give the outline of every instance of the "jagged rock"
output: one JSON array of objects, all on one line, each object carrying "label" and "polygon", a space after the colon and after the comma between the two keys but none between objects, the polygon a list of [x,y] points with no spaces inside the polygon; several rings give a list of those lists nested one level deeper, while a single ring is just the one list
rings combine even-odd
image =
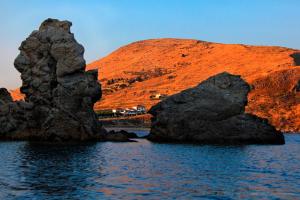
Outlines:
[{"label": "jagged rock", "polygon": [[13,101],[13,100],[10,94],[7,90],[8,89],[2,88],[0,88],[0,105],[2,105]]},{"label": "jagged rock", "polygon": [[[99,134],[102,129],[93,110],[94,103],[101,98],[101,87],[97,80],[98,70],[85,71],[85,61],[83,57],[84,49],[75,39],[73,34],[70,32],[71,22],[52,19],[47,19],[41,25],[38,31],[33,31],[27,39],[23,41],[19,49],[20,53],[16,59],[14,64],[16,69],[20,72],[23,83],[20,91],[25,95],[25,102],[11,103],[5,106],[12,107],[16,107],[17,112],[10,110],[10,114],[20,113],[20,115],[11,117],[18,121],[19,116],[23,116],[28,123],[22,128],[15,127],[11,128],[7,128],[4,132],[7,137],[22,139],[30,139],[53,141],[88,140],[102,138]],[[13,129],[15,134],[10,134]]]},{"label": "jagged rock", "polygon": [[122,130],[118,131],[129,138],[134,139],[135,138],[139,138],[137,134],[132,132],[128,132],[124,130]]},{"label": "jagged rock", "polygon": [[290,55],[294,60],[294,64],[295,66],[299,66],[300,64],[300,52],[296,52]]},{"label": "jagged rock", "polygon": [[116,131],[112,130],[110,131],[109,132],[105,134],[104,139],[105,137],[105,141],[120,142],[135,142],[134,140],[130,140],[130,138],[133,138],[129,136],[131,135],[128,135],[128,132],[121,130],[123,131]]},{"label": "jagged rock", "polygon": [[13,102],[12,98],[10,94],[5,88],[1,88],[0,91],[0,138],[8,139],[12,137],[18,137],[20,134],[25,135],[29,133],[25,130],[31,126],[32,125],[30,119],[30,112],[32,108],[32,104],[25,102],[21,101]]},{"label": "jagged rock", "polygon": [[169,97],[151,108],[149,113],[153,115],[151,129],[148,139],[153,141],[164,142],[191,142],[205,144],[284,144],[284,138],[283,134],[279,132],[265,120],[250,114],[245,113],[245,107],[247,103],[247,95],[250,90],[249,86],[244,80],[237,76],[225,72],[209,78],[195,87]]},{"label": "jagged rock", "polygon": [[112,130],[107,133],[112,134],[121,134],[127,137],[128,138],[132,139],[136,138],[140,138],[137,136],[138,135],[132,132],[128,132],[124,130],[116,131]]}]

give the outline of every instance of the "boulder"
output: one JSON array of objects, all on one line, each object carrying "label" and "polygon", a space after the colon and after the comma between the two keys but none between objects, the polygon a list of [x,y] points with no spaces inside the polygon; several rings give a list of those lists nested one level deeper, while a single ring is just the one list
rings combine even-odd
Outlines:
[{"label": "boulder", "polygon": [[224,72],[209,78],[201,83],[197,86],[183,91],[177,94],[171,96],[152,107],[148,112],[153,115],[150,134],[147,138],[152,141],[163,142],[187,142],[205,144],[284,144],[284,135],[278,131],[265,120],[253,115],[245,113],[245,107],[247,104],[247,95],[250,90],[249,86],[240,76],[234,75]]},{"label": "boulder", "polygon": [[116,131],[112,130],[107,133],[106,132],[104,139],[105,137],[105,141],[118,142],[137,142],[133,140],[130,140],[130,138],[132,138],[127,135],[128,132],[121,130],[123,131]]},{"label": "boulder", "polygon": [[128,137],[129,138],[133,139],[134,138],[139,138],[137,134],[132,132],[128,132],[124,130],[120,130],[120,134],[121,133]]},{"label": "boulder", "polygon": [[[33,31],[25,41],[24,40],[19,48],[20,53],[15,60],[14,64],[16,69],[21,73],[22,84],[21,91],[25,96],[25,102],[10,102],[10,97],[3,98],[4,91],[0,90],[0,101],[8,102],[2,109],[10,108],[9,112],[14,120],[18,121],[22,115],[24,122],[22,127],[16,126],[12,123],[11,127],[1,131],[3,137],[14,139],[30,139],[48,141],[77,141],[92,140],[101,138],[101,132],[102,128],[93,109],[94,103],[98,101],[101,97],[101,87],[97,79],[98,75],[98,70],[85,71],[84,49],[82,45],[77,42],[70,30],[72,23],[67,21],[61,21],[54,19],[47,19],[41,25],[39,30]],[[12,121],[7,118],[8,121]]]},{"label": "boulder", "polygon": [[112,130],[108,132],[111,134],[121,134],[127,137],[128,138],[132,139],[135,138],[140,138],[137,136],[138,135],[132,132],[129,132],[124,130],[116,131]]}]

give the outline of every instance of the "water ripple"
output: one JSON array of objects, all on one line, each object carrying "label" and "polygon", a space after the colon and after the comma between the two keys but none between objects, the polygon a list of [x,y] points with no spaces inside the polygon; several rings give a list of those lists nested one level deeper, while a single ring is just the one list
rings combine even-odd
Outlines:
[{"label": "water ripple", "polygon": [[55,146],[22,142],[0,142],[1,159],[0,172],[0,199],[35,199],[39,200],[70,199],[197,199],[299,199],[300,193],[300,135],[286,135],[286,145],[281,146],[263,145],[237,146],[210,146],[159,144],[155,144],[142,139],[137,143],[97,143],[82,145]]}]

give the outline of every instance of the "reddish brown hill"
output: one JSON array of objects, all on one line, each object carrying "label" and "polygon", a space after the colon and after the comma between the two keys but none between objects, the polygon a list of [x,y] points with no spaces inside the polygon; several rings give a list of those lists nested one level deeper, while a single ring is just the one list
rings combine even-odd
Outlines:
[{"label": "reddish brown hill", "polygon": [[247,81],[252,84],[254,88],[249,96],[249,102],[248,111],[267,118],[279,129],[287,131],[300,131],[300,116],[299,93],[294,89],[300,78],[300,67],[295,66],[299,63],[299,57],[298,50],[280,47],[253,46],[234,44],[222,44],[212,43],[196,40],[174,39],[155,39],[136,42],[122,47],[109,55],[88,65],[88,69],[99,68],[99,78],[103,84],[104,94],[103,99],[96,105],[96,109],[101,109],[121,107],[129,107],[139,104],[143,104],[149,107],[157,102],[157,100],[151,100],[150,96],[155,93],[167,94],[169,95],[195,85],[208,77],[220,72],[227,71],[234,74],[240,74]]},{"label": "reddish brown hill", "polygon": [[291,68],[293,69],[280,70],[258,78],[252,82],[254,88],[248,96],[248,102],[249,100],[247,111],[255,114],[262,117],[269,119],[271,123],[275,125],[282,130],[289,131],[295,131],[299,132],[300,128],[300,68]]},{"label": "reddish brown hill", "polygon": [[300,67],[295,66],[300,64],[300,54],[298,50],[280,47],[253,46],[234,44],[222,44],[206,42],[197,40],[175,39],[153,39],[151,40],[139,41],[120,48],[109,55],[88,65],[88,69],[99,68],[99,78],[102,84],[104,93],[103,98],[96,106],[96,109],[102,109],[122,107],[130,107],[139,104],[145,104],[148,108],[159,100],[151,100],[150,96],[157,93],[170,95],[195,85],[212,75],[225,71],[235,74],[239,74],[249,83],[253,85],[253,89],[249,96],[249,104],[247,111],[269,119],[277,128],[286,131],[300,131],[300,117],[299,91]]}]

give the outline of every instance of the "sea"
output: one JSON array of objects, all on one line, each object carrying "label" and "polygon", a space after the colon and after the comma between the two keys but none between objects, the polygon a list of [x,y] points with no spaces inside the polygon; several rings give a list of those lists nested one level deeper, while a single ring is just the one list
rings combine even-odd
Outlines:
[{"label": "sea", "polygon": [[[249,145],[227,146],[183,144],[167,144],[153,143],[144,139],[136,139],[137,142],[121,143],[106,142],[66,145],[57,145],[41,143],[19,142],[0,142],[0,199],[36,200],[99,199],[155,199],[159,200],[170,199],[263,199],[300,199],[300,134],[285,134],[286,145]],[[135,129],[134,131],[141,136],[147,134],[147,130],[141,130]]]}]

